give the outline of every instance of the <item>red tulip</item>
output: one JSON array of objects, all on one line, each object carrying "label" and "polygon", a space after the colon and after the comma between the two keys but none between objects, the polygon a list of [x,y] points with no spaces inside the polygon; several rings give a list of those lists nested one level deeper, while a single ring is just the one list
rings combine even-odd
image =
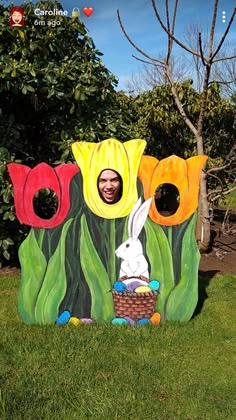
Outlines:
[{"label": "red tulip", "polygon": [[[12,163],[7,166],[14,186],[14,200],[17,218],[23,223],[38,228],[51,228],[61,224],[68,214],[70,207],[70,203],[69,188],[71,180],[75,174],[79,172],[80,170],[76,164],[62,164],[54,169],[45,163],[38,164],[35,168],[31,169],[27,166],[19,164]],[[47,220],[41,218],[35,214],[33,206],[33,199],[37,191],[44,188],[49,188],[57,194],[58,206],[56,213],[51,219]]]}]

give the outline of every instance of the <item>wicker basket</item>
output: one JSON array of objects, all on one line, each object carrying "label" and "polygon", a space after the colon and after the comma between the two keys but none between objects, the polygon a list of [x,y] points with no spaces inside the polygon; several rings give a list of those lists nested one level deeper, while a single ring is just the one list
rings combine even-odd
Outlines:
[{"label": "wicker basket", "polygon": [[[131,294],[130,292],[120,292],[112,290],[113,299],[114,303],[116,317],[129,317],[136,321],[143,318],[150,318],[155,311],[155,307],[156,299],[158,292],[156,291],[152,291],[144,293],[135,293]],[[137,277],[131,277],[146,281],[148,283],[150,280],[143,276]],[[123,281],[130,278],[128,277],[123,277],[117,280],[119,281]]]}]

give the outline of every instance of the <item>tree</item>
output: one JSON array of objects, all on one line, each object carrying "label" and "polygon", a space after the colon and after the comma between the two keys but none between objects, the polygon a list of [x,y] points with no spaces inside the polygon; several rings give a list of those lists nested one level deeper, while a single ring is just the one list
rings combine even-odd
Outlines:
[{"label": "tree", "polygon": [[[148,140],[147,149],[147,154],[164,158],[174,153],[183,158],[187,158],[197,153],[196,144],[195,140],[181,116],[177,108],[169,85],[159,85],[152,89],[141,94],[133,100],[135,119],[134,123],[138,132],[138,137],[143,137]],[[235,130],[234,126],[235,114],[235,108],[228,99],[225,99],[220,96],[220,86],[216,83],[212,83],[209,88],[204,129],[205,153],[207,153],[212,161],[220,158],[223,160],[234,145],[235,139]],[[186,80],[185,82],[176,84],[176,88],[182,104],[184,108],[191,116],[193,123],[196,125],[200,108],[200,95],[198,91],[194,89],[191,80]]]},{"label": "tree", "polygon": [[101,59],[102,53],[96,49],[93,40],[89,36],[84,24],[80,19],[61,16],[53,16],[53,21],[58,22],[56,27],[49,26],[51,17],[35,16],[33,11],[37,7],[47,10],[62,9],[61,3],[49,0],[34,5],[31,3],[23,4],[26,20],[24,27],[9,27],[9,12],[11,7],[0,6],[0,134],[1,141],[0,172],[0,257],[4,253],[5,257],[10,258],[3,248],[3,241],[8,238],[12,240],[14,228],[9,234],[9,225],[14,226],[13,189],[7,173],[6,164],[16,159],[31,167],[42,161],[52,164],[72,161],[71,144],[76,140],[97,141],[114,136],[122,140],[132,137],[129,126],[130,112],[122,108],[120,98],[115,90],[117,80],[104,65]]},{"label": "tree", "polygon": [[[207,44],[208,48],[207,54],[203,53],[202,34],[198,33],[198,39],[199,51],[190,48],[175,37],[175,27],[178,5],[178,0],[175,0],[172,19],[170,18],[169,5],[169,1],[165,0],[166,18],[166,25],[158,12],[155,0],[151,0],[155,15],[162,29],[168,35],[168,44],[166,57],[163,59],[154,58],[139,48],[129,37],[122,23],[119,11],[117,11],[119,23],[124,34],[133,47],[149,61],[135,57],[137,59],[143,62],[154,63],[162,69],[169,83],[174,100],[180,114],[188,128],[193,133],[197,148],[197,154],[201,155],[205,153],[203,133],[209,91],[210,77],[213,64],[222,61],[235,58],[235,56],[223,57],[219,56],[222,46],[232,25],[236,12],[236,7],[233,11],[221,39],[218,44],[214,47],[216,22],[218,10],[218,0],[214,0],[211,27]],[[174,42],[192,56],[200,58],[204,71],[203,86],[200,96],[200,107],[198,117],[196,124],[193,123],[191,116],[184,108],[181,99],[178,94],[178,90],[171,71],[170,61],[172,54],[172,48]],[[208,197],[206,172],[202,171],[200,186],[199,211],[202,235],[199,246],[201,251],[208,250],[210,243],[210,223]]]},{"label": "tree", "polygon": [[[102,54],[95,47],[92,39],[88,36],[84,23],[77,18],[69,18],[62,16],[54,16],[53,20],[59,23],[56,28],[46,25],[51,21],[42,16],[36,18],[33,12],[36,6],[31,4],[23,5],[26,17],[26,23],[24,27],[10,27],[8,23],[10,7],[1,7],[0,34],[1,39],[0,50],[1,55],[0,66],[0,90],[1,130],[2,144],[14,149],[20,158],[33,164],[43,160],[66,160],[70,154],[70,143],[76,139],[95,141],[114,135],[123,139],[127,136],[128,129],[122,122],[123,115],[115,91],[117,80],[106,68],[101,59]],[[40,9],[63,9],[59,2],[46,1],[40,4]]]}]

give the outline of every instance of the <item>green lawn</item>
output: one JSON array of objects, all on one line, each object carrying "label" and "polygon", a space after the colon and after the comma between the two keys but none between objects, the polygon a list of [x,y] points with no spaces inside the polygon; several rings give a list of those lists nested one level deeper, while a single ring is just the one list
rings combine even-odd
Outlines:
[{"label": "green lawn", "polygon": [[[222,208],[228,208],[234,210],[236,210],[236,189],[227,195],[223,197],[225,198],[219,201],[219,206]],[[233,185],[232,186],[233,188]]]},{"label": "green lawn", "polygon": [[27,326],[22,323],[17,313],[17,291],[19,279],[0,278],[0,324],[1,329],[0,378],[0,419],[61,419],[148,420],[204,419],[215,420],[236,419],[235,339],[236,299],[236,276],[224,276],[207,281],[201,280],[201,290],[206,289],[208,297],[204,302],[201,312],[188,324],[166,323],[158,328],[152,326],[138,327],[103,325],[84,325],[77,327],[71,325],[60,327],[53,326],[47,327]]}]

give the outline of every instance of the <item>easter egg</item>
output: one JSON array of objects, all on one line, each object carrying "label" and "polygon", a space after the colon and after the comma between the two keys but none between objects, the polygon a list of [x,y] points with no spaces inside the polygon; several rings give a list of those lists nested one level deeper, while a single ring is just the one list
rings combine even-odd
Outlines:
[{"label": "easter egg", "polygon": [[129,324],[128,320],[124,318],[115,318],[112,320],[112,324],[115,325]]},{"label": "easter egg", "polygon": [[127,290],[132,292],[137,288],[142,286],[143,288],[142,284],[143,283],[141,283],[137,280],[135,281],[133,281],[128,284],[127,284],[126,288],[127,286]]},{"label": "easter egg", "polygon": [[158,324],[159,326],[161,319],[161,315],[159,314],[161,313],[155,312],[150,319],[150,320],[152,324],[157,326]]},{"label": "easter egg", "polygon": [[81,320],[79,318],[75,317],[71,317],[69,321],[69,324],[73,324],[71,325],[77,326],[81,324]]},{"label": "easter egg", "polygon": [[141,326],[150,324],[150,320],[147,318],[143,318],[137,321],[137,325]]},{"label": "easter egg", "polygon": [[144,293],[151,292],[151,291],[150,287],[146,286],[140,286],[135,289],[135,293]]},{"label": "easter egg", "polygon": [[57,326],[58,325],[62,325],[67,324],[70,319],[70,312],[66,310],[62,312],[55,322]]},{"label": "easter egg", "polygon": [[152,280],[149,284],[149,286],[151,289],[155,291],[159,289],[160,287],[160,282],[157,280]]},{"label": "easter egg", "polygon": [[131,326],[135,325],[135,321],[131,318],[127,316],[128,317],[124,317],[124,319],[128,321],[128,322]]},{"label": "easter egg", "polygon": [[90,318],[82,318],[80,319],[81,323],[85,324],[89,324],[93,322],[94,321]]},{"label": "easter egg", "polygon": [[126,286],[123,282],[119,281],[117,282],[115,282],[113,286],[113,289],[118,292],[124,292],[126,290]]},{"label": "easter egg", "polygon": [[141,285],[147,286],[149,284],[145,281],[140,279],[134,278],[136,277],[132,277],[128,279],[123,281],[124,284],[126,284],[126,286],[135,281],[139,282],[140,286]]}]

